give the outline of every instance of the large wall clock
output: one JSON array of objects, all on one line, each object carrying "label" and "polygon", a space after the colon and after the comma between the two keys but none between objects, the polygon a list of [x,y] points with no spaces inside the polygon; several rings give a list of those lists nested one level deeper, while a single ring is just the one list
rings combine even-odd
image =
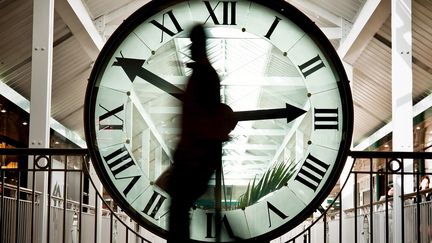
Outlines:
[{"label": "large wall clock", "polygon": [[[238,123],[231,135],[231,140],[224,143],[222,175],[210,181],[208,193],[198,200],[191,212],[191,237],[198,242],[216,242],[215,225],[221,225],[220,242],[232,242],[242,239],[253,242],[264,242],[288,231],[308,217],[322,202],[334,186],[344,165],[351,141],[353,120],[352,99],[347,78],[342,65],[333,47],[314,23],[291,5],[281,0],[247,1],[155,0],[144,6],[124,21],[107,42],[95,63],[88,85],[85,104],[85,129],[87,142],[93,162],[104,185],[119,206],[144,227],[164,238],[167,231],[170,196],[153,183],[169,165],[179,137],[179,122],[181,114],[182,94],[191,71],[185,64],[190,62],[189,31],[197,23],[203,24],[208,34],[207,49],[210,60],[221,79],[221,100],[233,109]],[[220,201],[222,210],[219,222],[215,222],[215,204],[213,189],[222,187]],[[266,181],[265,188],[251,190],[254,181]],[[281,179],[274,175],[277,168],[285,169]],[[257,196],[256,190],[264,194]]]}]

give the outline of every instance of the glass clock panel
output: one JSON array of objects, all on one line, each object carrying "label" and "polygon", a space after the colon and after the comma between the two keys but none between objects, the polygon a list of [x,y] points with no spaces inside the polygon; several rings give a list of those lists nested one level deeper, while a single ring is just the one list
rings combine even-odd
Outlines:
[{"label": "glass clock panel", "polygon": [[135,35],[139,38],[142,43],[144,47],[150,51],[157,52],[160,46],[171,40],[175,36],[184,34],[184,30],[188,30],[196,23],[193,18],[191,14],[188,2],[184,2],[175,5],[175,7],[171,7],[159,12],[156,14],[148,18],[143,24],[139,26],[133,31],[133,35]]},{"label": "glass clock panel", "polygon": [[332,171],[335,166],[339,166],[337,160],[338,152],[332,149],[312,144],[308,148],[303,162],[297,165],[295,176],[291,177],[288,186],[298,198],[300,198],[305,204],[309,204],[321,191],[322,187],[326,185],[326,182]]},{"label": "glass clock panel", "polygon": [[[251,237],[249,231],[249,226],[247,222],[244,210],[239,209],[231,211],[222,212],[220,216],[221,218],[219,222],[221,229],[220,241],[225,242],[235,241],[241,239],[248,239]],[[194,209],[191,213],[191,237],[195,239],[202,239],[206,242],[216,242],[216,230],[215,211],[213,210]]]},{"label": "glass clock panel", "polygon": [[252,3],[249,11],[247,20],[244,24],[246,31],[254,34],[258,36],[263,36],[270,41],[282,51],[287,51],[304,35],[304,31],[295,25],[289,20],[276,11],[266,8],[256,3]]},{"label": "glass clock panel", "polygon": [[246,208],[245,213],[248,220],[249,229],[252,237],[255,237],[269,232],[276,229],[290,220],[303,210],[306,204],[293,193],[290,188],[285,186],[277,191],[263,198],[256,204]]},{"label": "glass clock panel", "polygon": [[140,210],[138,212],[149,221],[153,224],[166,230],[168,229],[169,211],[169,203],[170,205],[169,197],[166,193],[162,191],[158,188],[154,186],[147,186],[144,191],[137,195],[134,199],[130,201],[130,205],[135,208]]},{"label": "glass clock panel", "polygon": [[333,72],[333,69],[330,65],[326,59],[325,55],[319,49],[310,37],[304,35],[288,52],[288,56],[293,63],[298,67],[299,71],[305,79],[305,84],[309,93],[313,94],[337,88],[338,76],[337,78]]},{"label": "glass clock panel", "polygon": [[[152,1],[126,20],[110,39],[96,63],[89,85],[86,100],[86,136],[96,168],[104,184],[121,208],[151,231],[163,237],[168,227],[170,196],[153,183],[173,162],[172,156],[179,140],[182,105],[182,97],[192,70],[185,65],[191,62],[189,32],[191,27],[202,22],[208,34],[207,51],[210,62],[217,72],[221,82],[221,102],[228,105],[234,110],[238,123],[223,146],[221,181],[215,176],[209,181],[209,189],[197,202],[191,213],[191,238],[201,242],[215,242],[216,223],[221,224],[222,231],[221,242],[231,242],[240,239],[251,239],[255,242],[268,239],[272,232],[280,233],[295,226],[291,223],[312,212],[310,205],[317,206],[324,198],[334,184],[345,158],[351,137],[352,107],[348,83],[341,64],[334,50],[316,26],[284,1],[275,0],[263,1],[176,1]],[[215,223],[215,188],[221,187],[222,219]]]}]

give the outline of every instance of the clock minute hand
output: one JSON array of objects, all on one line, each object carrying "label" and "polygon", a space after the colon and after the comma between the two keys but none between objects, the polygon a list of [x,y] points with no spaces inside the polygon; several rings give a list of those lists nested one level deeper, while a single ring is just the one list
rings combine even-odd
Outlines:
[{"label": "clock minute hand", "polygon": [[[173,96],[183,102],[183,97],[184,91],[162,78],[142,67],[145,61],[146,60],[141,59],[137,59],[120,57],[116,57],[117,61],[112,64],[115,66],[120,66],[124,71],[131,81],[134,82],[135,78],[138,76],[162,90],[167,93]],[[240,121],[257,120],[272,119],[287,118],[288,123],[307,112],[292,105],[286,104],[286,108],[261,110],[241,111],[234,112],[235,120]]]},{"label": "clock minute hand", "polygon": [[273,119],[286,118],[288,123],[294,120],[304,114],[306,111],[291,105],[287,104],[286,103],[286,108],[274,109],[259,110],[243,111],[238,111],[234,112],[234,116],[237,121],[260,120],[269,119]]},{"label": "clock minute hand", "polygon": [[131,81],[134,82],[136,76],[140,77],[150,83],[169,94],[182,101],[183,99],[183,95],[184,91],[167,81],[153,73],[142,67],[145,61],[145,60],[141,59],[137,59],[120,57],[116,57],[117,61],[112,64],[115,66],[120,66],[124,71]]}]

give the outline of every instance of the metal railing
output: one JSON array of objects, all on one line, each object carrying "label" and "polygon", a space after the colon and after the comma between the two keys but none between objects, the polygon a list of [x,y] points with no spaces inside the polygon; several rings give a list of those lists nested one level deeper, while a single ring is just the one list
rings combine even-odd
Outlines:
[{"label": "metal railing", "polygon": [[[0,149],[0,156],[23,156],[35,162],[32,168],[0,168],[0,242],[4,243],[35,242],[39,243],[40,234],[46,234],[47,242],[95,243],[104,242],[158,242],[151,233],[146,232],[119,210],[114,210],[111,203],[103,199],[95,178],[90,176],[87,149]],[[408,175],[418,181],[421,175],[432,175],[418,170],[410,172],[404,171],[404,161],[413,159],[414,168],[419,168],[419,160],[432,159],[432,153],[361,152],[353,152],[349,154],[354,160],[350,175],[340,186],[340,191],[326,209],[321,208],[309,219],[283,236],[271,242],[316,243],[337,242],[341,243],[350,242],[394,242],[393,233],[396,229],[402,232],[402,243],[411,242],[430,243],[432,236],[432,202],[419,200],[423,194],[430,193],[432,189],[421,191],[417,189],[409,193],[402,192],[402,196],[396,198],[386,195],[378,199],[375,188],[378,176],[384,176],[384,185],[388,184],[387,178],[392,175],[401,175],[402,185],[407,182],[404,176]],[[44,172],[47,176],[47,200],[46,221],[40,224],[43,194],[35,186],[35,178]],[[394,199],[399,200],[403,206],[400,213],[403,218],[401,225],[394,227],[392,222],[394,210],[392,204]],[[368,190],[363,195],[363,203],[359,198],[360,192],[357,183],[360,177],[366,178]],[[21,186],[23,180],[30,184],[29,189]],[[8,182],[9,175],[15,178],[14,184]],[[347,191],[352,192],[348,198],[341,196]],[[357,163],[363,163],[366,168],[358,169]],[[383,167],[377,168],[378,161],[382,163]],[[345,206],[354,205],[350,209]],[[100,234],[102,227],[104,231]]]},{"label": "metal railing", "polygon": [[[430,243],[432,238],[432,202],[420,199],[427,193],[431,193],[432,189],[420,190],[416,185],[410,193],[404,193],[404,183],[408,183],[406,176],[412,176],[417,184],[423,175],[432,176],[432,172],[426,172],[416,169],[412,171],[404,171],[404,163],[409,160],[413,160],[413,168],[420,168],[420,161],[432,158],[432,153],[428,152],[375,152],[351,151],[349,155],[354,159],[353,166],[347,179],[340,184],[341,189],[330,205],[317,216],[309,220],[274,242],[302,243],[329,242],[337,242],[341,243],[350,242],[364,242],[371,243],[376,242],[395,243]],[[378,199],[376,193],[378,177],[383,175],[384,185],[388,185],[388,178],[392,175],[401,175],[401,196],[394,198],[388,195],[387,191]],[[368,199],[366,203],[361,203],[359,199],[360,193],[358,183],[360,176],[366,177],[368,189],[364,196]],[[394,225],[393,220],[395,210],[392,206],[394,200],[398,200],[402,206],[398,211],[402,218],[400,225]],[[394,231],[400,231],[402,237],[400,242],[395,242],[393,235]],[[347,191],[351,192],[348,201],[341,196]],[[344,203],[355,205],[353,207],[343,210]],[[365,168],[359,169],[358,163],[363,163]],[[382,164],[382,168],[377,168],[378,161]],[[347,182],[353,177],[351,183]]]},{"label": "metal railing", "polygon": [[[139,227],[118,209],[114,210],[111,204],[103,198],[94,179],[90,178],[88,153],[87,149],[0,149],[0,155],[4,158],[8,156],[22,157],[28,157],[28,161],[34,161],[32,168],[0,168],[0,243],[40,243],[41,234],[46,234],[47,242],[95,243],[102,242],[132,242],[137,243],[152,242],[139,232]],[[46,197],[47,209],[45,210],[46,218],[45,222],[39,223],[43,212],[41,204],[44,195],[39,191],[48,190]],[[47,176],[43,188],[37,188],[37,177],[43,175]],[[89,199],[89,194],[83,191],[93,190],[93,200]],[[22,181],[26,181],[30,187],[26,188],[22,186]],[[109,231],[109,235],[106,231],[100,233],[102,228]],[[7,181],[14,179],[13,184]]]}]

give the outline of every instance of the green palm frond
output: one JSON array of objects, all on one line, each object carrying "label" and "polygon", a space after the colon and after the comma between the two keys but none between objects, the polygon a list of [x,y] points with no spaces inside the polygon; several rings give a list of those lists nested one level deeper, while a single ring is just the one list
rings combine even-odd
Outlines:
[{"label": "green palm frond", "polygon": [[281,188],[287,184],[290,178],[294,175],[295,169],[295,164],[291,162],[285,163],[282,162],[275,165],[265,172],[259,181],[256,176],[250,183],[249,181],[246,191],[239,199],[239,208],[244,208],[255,203],[262,198],[267,195]]}]

